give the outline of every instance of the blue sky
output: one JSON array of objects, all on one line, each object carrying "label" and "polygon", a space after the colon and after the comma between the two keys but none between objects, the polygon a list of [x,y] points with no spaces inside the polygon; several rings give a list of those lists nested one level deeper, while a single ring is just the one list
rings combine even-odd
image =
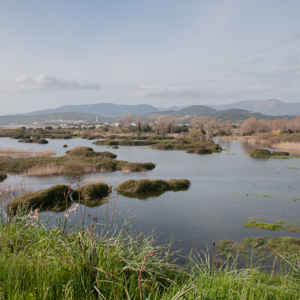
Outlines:
[{"label": "blue sky", "polygon": [[121,104],[151,104],[157,107],[190,105],[222,104],[246,100],[278,99],[284,102],[300,102],[300,20],[299,16],[300,1],[252,0],[203,1],[199,0],[105,1],[58,1],[54,0],[42,1],[33,0],[19,1],[1,1],[0,18],[0,93],[1,108],[0,115],[20,113],[72,104],[83,104],[107,102]]}]

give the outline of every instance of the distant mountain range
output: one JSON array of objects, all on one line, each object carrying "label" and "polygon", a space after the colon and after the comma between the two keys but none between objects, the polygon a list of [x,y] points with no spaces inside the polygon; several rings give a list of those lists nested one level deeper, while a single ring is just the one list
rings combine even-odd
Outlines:
[{"label": "distant mountain range", "polygon": [[106,117],[111,117],[124,116],[129,114],[136,115],[143,115],[149,113],[154,112],[159,110],[152,106],[147,104],[131,105],[121,105],[109,103],[100,103],[96,104],[71,105],[62,106],[58,108],[42,110],[34,111],[30,113],[22,114],[28,116],[39,115],[43,115],[57,113],[68,113],[72,112],[92,114],[101,116]]},{"label": "distant mountain range", "polygon": [[287,115],[291,118],[300,113],[300,103],[284,103],[278,100],[263,100],[259,101],[245,101],[223,105],[205,105],[183,106],[181,107],[175,106],[168,108],[156,108],[148,104],[132,105],[122,105],[107,103],[76,105],[68,105],[57,108],[35,111],[29,113],[16,115],[0,116],[0,124],[16,123],[19,124],[30,124],[48,119],[75,120],[83,120],[89,122],[95,122],[97,114],[99,121],[105,122],[113,120],[118,120],[118,116],[124,116],[130,114],[134,116],[144,115],[143,116],[155,117],[163,115],[168,115],[178,117],[184,117],[188,115],[184,122],[188,122],[194,115],[207,115],[223,121],[230,120],[234,122],[238,121],[242,121],[250,117],[255,117],[259,119],[274,119],[275,117],[282,117]]},{"label": "distant mountain range", "polygon": [[275,99],[271,99],[267,100],[263,100],[253,101],[255,100],[243,101],[229,104],[221,105],[206,105],[209,107],[218,110],[224,110],[233,108],[237,108],[246,110],[254,112],[258,112],[267,115],[277,116],[282,115],[289,115],[294,116],[300,113],[300,103],[285,103],[279,100]]}]

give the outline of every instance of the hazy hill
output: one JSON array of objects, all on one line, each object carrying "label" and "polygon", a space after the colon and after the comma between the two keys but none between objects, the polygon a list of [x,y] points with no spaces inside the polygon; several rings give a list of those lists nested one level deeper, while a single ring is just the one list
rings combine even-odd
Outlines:
[{"label": "hazy hill", "polygon": [[255,100],[243,101],[229,104],[221,105],[206,105],[209,107],[218,110],[224,110],[234,108],[244,109],[249,111],[262,113],[262,114],[275,116],[284,115],[289,115],[294,116],[300,113],[300,103],[284,103],[279,100],[273,99],[263,100],[253,101]]},{"label": "hazy hill", "polygon": [[118,116],[120,115],[123,116],[130,114],[135,115],[142,115],[157,111],[159,111],[152,106],[147,104],[131,105],[121,105],[109,103],[99,103],[97,104],[70,105],[66,105],[58,108],[42,110],[34,111],[30,113],[24,114],[29,116],[38,115],[43,115],[55,113],[68,113],[72,112],[92,114],[105,117]]},{"label": "hazy hill", "polygon": [[[157,117],[161,115],[166,115],[178,117],[183,117],[187,115],[191,116],[185,121],[187,122],[195,115],[202,115],[211,116],[217,119],[221,119],[221,121],[231,120],[232,122],[241,121],[245,120],[250,117],[255,117],[258,119],[266,119],[271,120],[275,118],[275,116],[266,115],[259,113],[254,113],[249,111],[249,110],[233,108],[219,111],[206,106],[198,105],[200,106],[193,106],[177,111],[172,110],[166,111],[155,112],[148,115],[150,117]],[[294,118],[294,116],[289,116],[290,119]],[[276,116],[281,118],[285,116],[283,116]]]},{"label": "hazy hill", "polygon": [[179,107],[181,106],[174,106],[165,108],[167,107],[162,108],[164,107],[156,107],[156,109],[158,109],[160,111],[170,111],[168,110],[178,111],[186,108],[191,106],[193,105],[186,105],[188,106],[183,106]]},{"label": "hazy hill", "polygon": [[169,115],[177,117],[183,117],[187,115],[211,115],[215,112],[217,112],[217,110],[210,108],[206,106],[199,105],[193,106],[192,106],[182,109],[178,111],[170,110],[166,111],[154,112],[148,115],[152,116],[165,115]]}]

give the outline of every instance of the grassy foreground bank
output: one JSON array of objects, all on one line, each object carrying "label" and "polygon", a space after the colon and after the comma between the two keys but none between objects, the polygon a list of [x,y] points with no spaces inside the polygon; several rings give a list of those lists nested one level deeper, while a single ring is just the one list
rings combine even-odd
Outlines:
[{"label": "grassy foreground bank", "polygon": [[38,213],[34,212],[24,215],[18,214],[8,221],[2,215],[0,227],[1,240],[0,263],[0,299],[145,299],[259,299],[295,299],[299,297],[300,291],[299,265],[284,273],[278,272],[269,272],[253,267],[237,270],[235,262],[231,263],[220,264],[215,261],[215,265],[211,262],[208,254],[203,261],[196,251],[190,254],[185,264],[174,264],[173,255],[170,251],[171,244],[156,245],[154,235],[134,234],[130,231],[130,222],[126,221],[119,229],[111,224],[101,225],[92,223],[90,227],[75,226],[66,232],[68,219],[73,217],[71,213],[76,213],[74,207],[67,211],[63,220],[56,225],[49,227],[45,226],[39,221]]}]

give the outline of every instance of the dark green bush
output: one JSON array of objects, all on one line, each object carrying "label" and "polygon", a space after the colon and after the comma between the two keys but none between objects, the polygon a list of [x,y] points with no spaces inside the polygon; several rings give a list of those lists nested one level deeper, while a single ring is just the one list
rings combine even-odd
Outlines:
[{"label": "dark green bush", "polygon": [[7,175],[3,173],[0,173],[0,182],[3,182],[7,177]]}]

